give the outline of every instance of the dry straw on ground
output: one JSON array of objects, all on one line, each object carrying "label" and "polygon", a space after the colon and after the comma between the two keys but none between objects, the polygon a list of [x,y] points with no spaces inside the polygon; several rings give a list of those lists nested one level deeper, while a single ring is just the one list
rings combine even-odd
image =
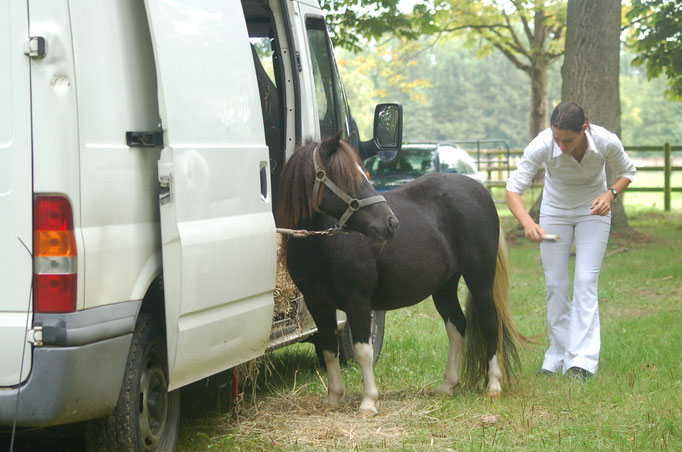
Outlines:
[{"label": "dry straw on ground", "polygon": [[258,401],[239,415],[236,436],[247,438],[265,447],[269,444],[280,447],[297,446],[314,450],[320,450],[338,447],[352,449],[359,446],[387,448],[401,444],[411,433],[405,427],[404,416],[419,416],[403,401],[393,401],[382,403],[382,413],[372,419],[357,415],[357,407],[361,399],[349,398],[339,407],[331,408],[323,402],[321,397],[312,395],[280,395]]},{"label": "dry straw on ground", "polygon": [[[236,418],[224,419],[224,427],[239,444],[249,444],[253,450],[345,450],[394,449],[408,446],[416,450],[427,449],[450,450],[452,429],[457,425],[469,434],[485,425],[497,423],[498,419],[486,413],[474,412],[459,412],[443,418],[440,405],[441,397],[423,388],[414,393],[402,391],[385,393],[379,400],[379,415],[372,417],[365,417],[356,413],[361,400],[361,394],[351,394],[344,399],[340,406],[332,408],[324,403],[321,395],[305,394],[306,385],[284,393],[279,393],[274,396],[262,398],[236,409]],[[430,432],[428,436],[418,433],[426,430]]]},{"label": "dry straw on ground", "polygon": [[291,303],[299,296],[300,292],[292,280],[287,270],[286,265],[285,258],[282,247],[282,236],[278,234],[277,239],[277,256],[276,279],[276,287],[274,292],[275,304],[275,315],[286,313],[291,309]]}]

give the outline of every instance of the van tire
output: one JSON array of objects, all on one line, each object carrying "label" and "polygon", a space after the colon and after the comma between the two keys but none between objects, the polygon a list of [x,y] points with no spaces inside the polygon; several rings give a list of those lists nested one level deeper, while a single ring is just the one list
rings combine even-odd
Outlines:
[{"label": "van tire", "polygon": [[180,390],[168,393],[168,376],[165,339],[157,322],[152,315],[143,313],[139,316],[133,336],[120,395],[114,413],[104,418],[86,423],[86,450],[93,452],[109,451],[113,452],[136,451],[140,452],[161,451],[171,451],[175,449],[179,429],[180,413]]},{"label": "van tire", "polygon": [[[373,310],[372,315],[371,329],[373,354],[373,361],[377,362],[380,356],[383,345],[385,322],[385,311]],[[345,366],[350,360],[354,360],[354,352],[352,336],[349,324],[347,322],[338,334],[339,360],[341,366]],[[322,353],[322,348],[313,340],[311,341],[315,344],[315,348],[319,363],[321,368],[327,368]]]}]

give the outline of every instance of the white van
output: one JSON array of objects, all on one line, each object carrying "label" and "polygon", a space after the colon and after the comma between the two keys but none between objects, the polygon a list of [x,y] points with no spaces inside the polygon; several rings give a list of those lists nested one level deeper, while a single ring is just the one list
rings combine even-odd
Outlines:
[{"label": "white van", "polygon": [[[309,337],[316,331],[299,298],[294,308],[273,318],[277,234],[273,216],[278,172],[296,144],[310,138],[318,140],[342,129],[347,136],[354,129],[320,7],[314,0],[10,0],[0,3],[0,199],[0,426],[44,426],[98,419],[87,424],[89,447],[99,450],[173,450],[177,436],[180,404],[178,388],[262,355],[266,351]],[[356,143],[365,156],[378,152],[375,142]],[[375,118],[375,136],[383,127]],[[376,110],[396,111],[394,104]]]}]

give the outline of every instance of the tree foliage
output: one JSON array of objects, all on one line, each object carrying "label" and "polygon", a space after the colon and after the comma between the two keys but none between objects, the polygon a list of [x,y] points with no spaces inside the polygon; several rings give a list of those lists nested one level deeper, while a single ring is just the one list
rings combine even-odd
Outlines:
[{"label": "tree foliage", "polygon": [[669,84],[666,94],[673,99],[682,100],[682,0],[633,0],[631,10],[626,14],[631,24],[631,45],[638,54],[632,64],[645,66],[649,79],[656,78],[663,74],[667,76]]},{"label": "tree foliage", "polygon": [[[472,140],[490,138],[501,138],[509,141],[512,147],[519,148],[528,142],[528,115],[529,97],[527,77],[519,71],[497,50],[482,58],[477,57],[477,48],[467,47],[464,38],[441,39],[436,45],[428,46],[424,43],[406,43],[408,47],[421,45],[424,50],[416,53],[405,52],[403,43],[393,39],[378,48],[355,54],[339,52],[339,63],[350,103],[362,134],[371,133],[371,115],[367,115],[368,123],[363,123],[356,116],[372,111],[375,102],[399,102],[404,108],[404,137],[405,141],[460,140]],[[550,71],[550,99],[554,104],[560,99],[560,81],[559,66]],[[412,55],[410,59],[403,58],[408,53]]]},{"label": "tree foliage", "polygon": [[[401,41],[391,40],[381,46],[355,54],[342,50],[337,53],[341,73],[354,117],[357,121],[363,140],[371,136],[374,105],[380,102],[400,102],[404,109],[404,141],[467,140],[498,138],[506,139],[513,149],[521,149],[528,143],[527,126],[529,99],[526,77],[519,71],[497,50],[482,58],[477,58],[477,48],[466,48],[463,37],[444,40],[417,53],[409,60],[399,60],[398,55],[404,55]],[[626,49],[621,59],[620,79],[622,115],[621,120],[622,140],[625,145],[662,145],[665,141],[675,144],[682,144],[682,103],[670,101],[663,96],[667,83],[665,78],[648,80],[643,68],[630,65],[635,54]],[[549,70],[549,102],[552,106],[561,100],[561,82],[560,65],[556,64]],[[397,69],[401,71],[400,77],[394,77]]]},{"label": "tree foliage", "polygon": [[447,3],[451,6],[450,23],[443,27],[444,31],[456,32],[460,30],[468,30],[470,38],[481,37],[488,44],[481,49],[497,49],[520,70],[528,75],[530,82],[529,139],[546,127],[548,119],[548,69],[564,53],[564,35],[566,12],[564,0],[526,0],[506,1],[488,0],[484,1],[448,0]]},{"label": "tree foliage", "polygon": [[356,52],[360,50],[363,38],[368,43],[388,33],[404,41],[417,39],[420,35],[438,39],[443,36],[453,34],[464,36],[471,47],[476,47],[479,56],[484,56],[496,49],[502,53],[515,67],[528,75],[530,82],[528,138],[532,137],[545,127],[548,119],[548,69],[563,53],[563,40],[565,17],[565,0],[425,0],[414,6],[411,13],[402,13],[398,8],[398,0],[383,0],[376,2],[357,0],[323,0],[323,7],[329,11],[328,19],[335,43]]},{"label": "tree foliage", "polygon": [[342,47],[356,53],[364,49],[366,43],[378,39],[387,34],[403,39],[414,40],[424,35],[430,35],[438,32],[438,22],[447,13],[432,0],[426,0],[414,7],[412,12],[404,13],[398,7],[400,0],[380,0],[376,1],[360,0],[320,0],[321,8],[326,11],[327,22],[335,47]]}]

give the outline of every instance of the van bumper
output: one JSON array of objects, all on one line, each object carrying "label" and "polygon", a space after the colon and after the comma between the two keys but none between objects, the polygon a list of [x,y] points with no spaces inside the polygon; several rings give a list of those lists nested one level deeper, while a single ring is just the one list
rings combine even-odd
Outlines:
[{"label": "van bumper", "polygon": [[118,400],[140,302],[129,302],[66,314],[35,314],[34,326],[43,324],[45,345],[33,348],[33,362],[30,376],[20,387],[0,388],[0,425],[12,425],[16,416],[16,425],[23,427],[39,427],[83,421],[104,416],[112,412]]}]

